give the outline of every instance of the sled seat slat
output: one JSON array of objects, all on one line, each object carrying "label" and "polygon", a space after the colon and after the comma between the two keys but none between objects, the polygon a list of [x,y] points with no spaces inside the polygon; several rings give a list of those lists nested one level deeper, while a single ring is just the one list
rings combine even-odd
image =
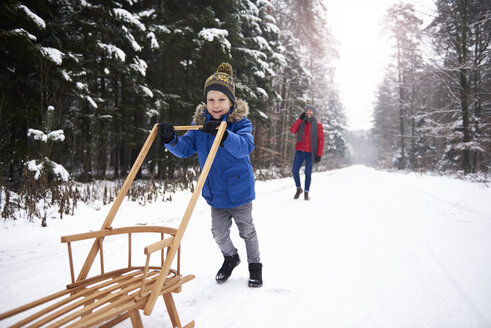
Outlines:
[{"label": "sled seat slat", "polygon": [[[61,237],[61,241],[67,243],[72,282],[66,285],[66,289],[4,313],[0,315],[1,320],[30,311],[27,316],[9,326],[13,328],[28,327],[32,328],[45,327],[110,327],[130,317],[133,327],[142,327],[139,311],[143,309],[153,289],[165,260],[165,250],[171,247],[177,230],[167,227],[145,226],[137,226],[103,230]],[[146,257],[146,263],[142,266],[133,266],[129,255],[128,267],[106,272],[78,281],[74,281],[72,247],[70,243],[94,238],[101,246],[105,238],[117,235],[128,234],[128,251],[131,255],[131,235],[136,233],[155,233],[160,234],[160,240],[144,247],[143,252]],[[171,293],[179,293],[183,284],[195,278],[193,274],[184,276],[180,274],[180,245],[176,257],[178,265],[176,269],[170,268],[159,294],[163,296],[170,316],[176,327],[182,327],[179,320]],[[161,266],[150,265],[150,256],[157,251],[162,251]],[[194,321],[185,326],[194,328]]]}]

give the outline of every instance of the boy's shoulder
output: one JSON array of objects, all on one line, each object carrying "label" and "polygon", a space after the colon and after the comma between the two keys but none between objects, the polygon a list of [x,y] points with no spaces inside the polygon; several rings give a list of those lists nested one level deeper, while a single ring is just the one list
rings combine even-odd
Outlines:
[{"label": "boy's shoulder", "polygon": [[240,121],[248,116],[249,112],[249,108],[247,103],[246,101],[241,99],[237,99],[237,105],[235,110],[231,113],[227,119],[227,123],[232,123]]},{"label": "boy's shoulder", "polygon": [[[242,120],[248,116],[249,112],[249,108],[247,102],[241,99],[237,99],[237,105],[234,111],[231,112],[227,118],[227,123],[234,123]],[[193,123],[197,125],[202,125],[206,120],[205,114],[206,108],[206,104],[200,103],[197,107],[193,117]]]}]

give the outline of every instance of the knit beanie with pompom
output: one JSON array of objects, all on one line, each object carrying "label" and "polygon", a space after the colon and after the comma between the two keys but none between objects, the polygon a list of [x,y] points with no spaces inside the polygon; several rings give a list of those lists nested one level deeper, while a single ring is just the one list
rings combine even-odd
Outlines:
[{"label": "knit beanie with pompom", "polygon": [[216,72],[209,77],[206,81],[204,85],[204,89],[205,101],[207,96],[208,91],[213,90],[220,91],[226,94],[235,105],[235,85],[232,78],[233,74],[232,67],[229,63],[224,62],[217,68]]}]

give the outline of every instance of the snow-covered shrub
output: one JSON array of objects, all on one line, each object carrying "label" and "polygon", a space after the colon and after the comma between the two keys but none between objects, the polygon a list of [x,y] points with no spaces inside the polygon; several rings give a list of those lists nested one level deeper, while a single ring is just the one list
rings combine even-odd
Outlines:
[{"label": "snow-covered shrub", "polygon": [[50,154],[54,143],[62,142],[65,140],[64,131],[60,129],[54,130],[50,130],[54,125],[54,106],[48,106],[43,124],[43,127],[46,133],[40,130],[31,128],[27,130],[27,136],[31,138],[33,146],[31,155],[34,159],[29,160],[26,164],[28,171],[33,172],[34,176],[34,179],[38,180],[43,172],[46,176],[47,180],[49,183],[52,179],[64,181],[68,181],[69,177],[69,174],[63,166],[49,159]]}]

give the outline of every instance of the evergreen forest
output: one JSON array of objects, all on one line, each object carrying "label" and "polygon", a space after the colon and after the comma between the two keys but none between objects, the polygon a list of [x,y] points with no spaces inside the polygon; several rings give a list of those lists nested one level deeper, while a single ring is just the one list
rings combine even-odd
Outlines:
[{"label": "evergreen forest", "polygon": [[[325,134],[325,151],[317,170],[331,169],[351,164],[359,150],[348,141],[356,139],[347,129],[346,114],[335,82],[338,39],[331,32],[326,16],[329,6],[323,1],[272,0],[2,0],[0,7],[0,186],[24,195],[45,194],[52,184],[71,182],[117,181],[126,177],[152,127],[159,121],[188,126],[197,105],[204,101],[203,83],[223,61],[232,64],[237,97],[248,101],[256,148],[250,156],[257,176],[273,173],[289,177],[296,139],[288,130],[308,103],[315,106]],[[363,134],[362,143],[373,149],[372,164],[378,167],[420,171],[488,173],[491,166],[491,0],[435,0],[434,20],[424,26],[412,4],[400,2],[388,8],[384,18],[384,30],[392,42],[393,58],[378,89],[373,110],[373,128]],[[174,157],[157,141],[148,154],[138,178],[188,186],[198,168],[196,156],[185,160]],[[8,217],[11,212],[4,206],[1,217]],[[41,180],[45,187],[35,189]]]}]

